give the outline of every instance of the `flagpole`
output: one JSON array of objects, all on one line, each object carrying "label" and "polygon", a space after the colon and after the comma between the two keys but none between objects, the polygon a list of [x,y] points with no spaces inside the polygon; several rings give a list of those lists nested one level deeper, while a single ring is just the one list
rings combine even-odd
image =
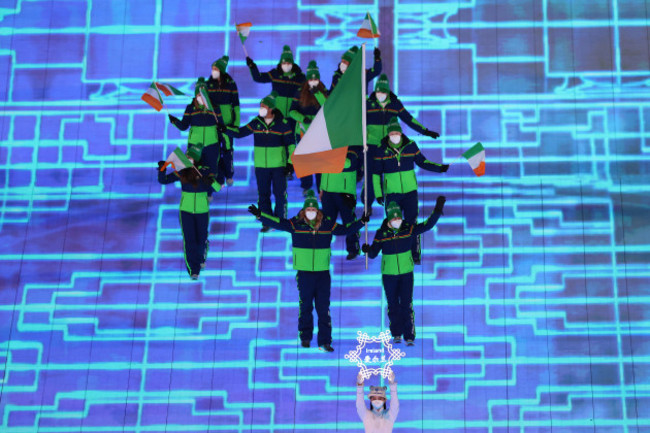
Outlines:
[{"label": "flagpole", "polygon": [[[367,155],[368,147],[367,149],[366,110],[366,57],[366,43],[362,43],[362,66],[361,70],[362,80],[362,98],[361,102],[362,106],[362,136],[363,142],[364,164],[364,214],[368,216],[368,185],[367,176],[368,172],[367,163]],[[368,222],[365,225],[365,244],[368,244]],[[366,252],[365,257],[365,268],[368,269],[368,255]]]}]

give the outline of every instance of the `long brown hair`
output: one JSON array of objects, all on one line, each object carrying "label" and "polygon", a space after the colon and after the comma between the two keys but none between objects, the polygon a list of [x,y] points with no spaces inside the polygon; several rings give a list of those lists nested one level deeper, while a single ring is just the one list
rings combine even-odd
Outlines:
[{"label": "long brown hair", "polygon": [[[324,216],[323,212],[319,209],[317,211],[317,215],[314,221],[313,229],[317,231],[320,227],[321,224],[324,217]],[[298,217],[301,219],[311,226],[310,222],[306,217],[305,210],[303,209],[299,212]]]},{"label": "long brown hair", "polygon": [[188,168],[181,169],[178,173],[181,183],[188,183],[195,187],[198,187],[200,176],[199,172],[193,167],[186,167]]},{"label": "long brown hair", "polygon": [[[314,94],[310,91],[310,87],[308,81],[305,81],[301,87],[300,97],[299,102],[301,107],[306,107],[320,105]],[[323,83],[319,79],[319,83],[316,87],[316,89],[324,94],[327,99],[328,93],[326,88]]]}]

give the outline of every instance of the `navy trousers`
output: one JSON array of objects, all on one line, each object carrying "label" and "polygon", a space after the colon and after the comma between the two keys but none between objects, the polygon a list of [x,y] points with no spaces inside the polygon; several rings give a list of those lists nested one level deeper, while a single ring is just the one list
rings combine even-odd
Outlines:
[{"label": "navy trousers", "polygon": [[199,274],[201,269],[201,264],[204,263],[207,257],[207,253],[209,222],[209,213],[194,214],[189,212],[180,211],[180,222],[183,235],[183,244],[185,261],[187,269],[189,275]]},{"label": "navy trousers", "polygon": [[314,325],[312,312],[315,306],[318,317],[318,346],[332,343],[332,327],[329,307],[330,303],[331,278],[329,270],[312,272],[310,271],[298,271],[296,276],[300,302],[300,308],[298,326],[300,341],[312,341]]},{"label": "navy trousers", "polygon": [[406,274],[394,275],[382,275],[383,284],[388,306],[389,327],[393,337],[403,336],[405,340],[415,340],[415,335],[413,301],[414,274],[411,272]]},{"label": "navy trousers", "polygon": [[[284,167],[272,168],[259,168],[255,167],[255,172],[258,190],[258,204],[259,208],[262,212],[282,218],[287,218],[287,181]],[[273,212],[271,206],[271,191],[275,198],[275,211]]]},{"label": "navy trousers", "polygon": [[[340,213],[343,224],[353,223],[356,220],[355,209],[354,207],[350,207],[345,203],[341,194],[324,191],[321,199],[322,207],[322,211],[324,215],[335,221],[337,220],[337,215]],[[357,252],[359,251],[359,232],[346,235],[346,249],[348,253]]]},{"label": "navy trousers", "polygon": [[[391,201],[396,203],[402,210],[404,221],[414,224],[416,223],[419,210],[419,206],[417,192],[417,190],[404,194],[388,194],[384,203],[386,207]],[[420,237],[418,236],[414,238],[412,249],[412,254],[414,259],[420,257]]]},{"label": "navy trousers", "polygon": [[219,159],[217,179],[217,182],[223,185],[226,179],[230,179],[234,177],[233,153],[233,149],[227,150],[224,148],[221,149],[221,158]]}]

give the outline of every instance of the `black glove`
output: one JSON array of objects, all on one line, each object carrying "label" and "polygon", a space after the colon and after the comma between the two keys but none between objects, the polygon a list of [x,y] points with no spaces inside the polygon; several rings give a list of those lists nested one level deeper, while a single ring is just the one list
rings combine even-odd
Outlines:
[{"label": "black glove", "polygon": [[222,124],[217,124],[217,130],[221,133],[225,133],[228,129],[226,125]]},{"label": "black glove", "polygon": [[361,248],[362,252],[364,253],[368,253],[370,250],[370,245],[365,243],[364,243]]},{"label": "black glove", "polygon": [[437,132],[433,131],[427,129],[424,134],[425,135],[430,137],[434,139],[436,139],[441,135]]},{"label": "black glove", "polygon": [[249,68],[250,68],[256,65],[255,64],[252,58],[248,57],[246,57],[246,63]]},{"label": "black glove", "polygon": [[160,170],[165,163],[165,161],[158,161],[158,170]]},{"label": "black glove", "polygon": [[356,206],[356,202],[357,204],[356,198],[351,194],[341,193],[341,197],[343,201],[344,205],[350,209],[354,209]]},{"label": "black glove", "polygon": [[294,172],[293,165],[289,163],[287,163],[285,167],[285,176],[289,176],[290,175]]},{"label": "black glove", "polygon": [[447,172],[449,168],[449,164],[442,164],[441,167],[441,171],[442,173]]},{"label": "black glove", "polygon": [[370,219],[370,214],[366,214],[365,211],[360,220],[364,223],[368,223]]},{"label": "black glove", "polygon": [[381,60],[381,53],[378,47],[375,47],[373,53],[375,61],[376,60]]},{"label": "black glove", "polygon": [[258,206],[252,205],[248,207],[248,212],[250,213],[258,218],[261,216],[261,212],[259,208],[257,207]]},{"label": "black glove", "polygon": [[211,175],[205,175],[201,177],[201,180],[205,186],[211,186],[215,179],[215,177]]},{"label": "black glove", "polygon": [[179,121],[179,119],[174,116],[170,114],[168,114],[168,117],[171,123],[174,124],[174,123]]},{"label": "black glove", "polygon": [[312,123],[312,118],[310,117],[305,116],[302,123],[306,125],[308,125]]},{"label": "black glove", "polygon": [[382,197],[376,197],[376,200],[379,205],[384,206],[384,198]]},{"label": "black glove", "polygon": [[444,215],[443,213],[443,209],[446,201],[446,197],[444,196],[438,196],[435,207],[433,213],[438,213],[442,215]]}]

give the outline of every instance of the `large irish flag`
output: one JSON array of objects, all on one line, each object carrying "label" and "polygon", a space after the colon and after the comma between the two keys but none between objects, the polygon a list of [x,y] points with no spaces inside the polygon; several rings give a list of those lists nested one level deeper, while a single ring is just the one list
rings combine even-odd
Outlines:
[{"label": "large irish flag", "polygon": [[347,154],[347,147],[353,145],[363,145],[363,115],[365,108],[365,84],[364,47],[356,55],[332,93],[318,112],[305,134],[298,144],[292,156],[292,160],[297,178],[317,173],[339,173],[343,170]]}]

